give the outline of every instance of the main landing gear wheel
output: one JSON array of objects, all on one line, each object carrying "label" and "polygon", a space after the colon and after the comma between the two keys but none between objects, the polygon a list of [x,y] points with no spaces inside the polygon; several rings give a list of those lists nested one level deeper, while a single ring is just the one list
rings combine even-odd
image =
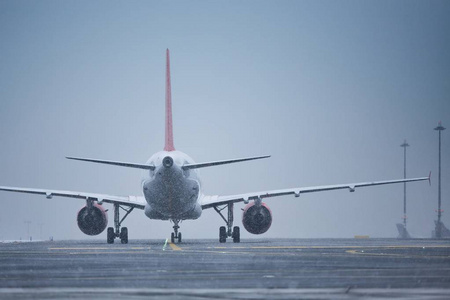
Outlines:
[{"label": "main landing gear wheel", "polygon": [[121,230],[120,235],[120,239],[122,244],[127,244],[128,242],[128,231],[127,227],[123,227]]},{"label": "main landing gear wheel", "polygon": [[233,236],[233,242],[235,243],[239,243],[240,241],[240,228],[237,226],[236,225],[233,229],[232,238]]},{"label": "main landing gear wheel", "polygon": [[225,228],[225,226],[221,226],[219,229],[219,242],[221,243],[225,243],[227,238],[226,226]]},{"label": "main landing gear wheel", "polygon": [[108,227],[107,230],[107,243],[109,244],[113,244],[114,242],[115,237],[114,228],[112,227]]}]

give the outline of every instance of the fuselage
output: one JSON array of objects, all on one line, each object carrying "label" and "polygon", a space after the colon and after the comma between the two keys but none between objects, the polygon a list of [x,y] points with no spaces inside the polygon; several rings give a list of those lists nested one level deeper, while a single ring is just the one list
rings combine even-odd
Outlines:
[{"label": "fuselage", "polygon": [[196,169],[183,169],[182,165],[192,164],[195,162],[189,156],[182,152],[178,151],[160,151],[151,156],[146,164],[155,166],[155,170],[146,170],[142,179],[142,185],[143,193],[147,203],[145,209],[145,215],[151,219],[170,220],[178,220],[195,219],[199,218],[202,212],[201,206],[199,202],[201,195],[201,184]]}]

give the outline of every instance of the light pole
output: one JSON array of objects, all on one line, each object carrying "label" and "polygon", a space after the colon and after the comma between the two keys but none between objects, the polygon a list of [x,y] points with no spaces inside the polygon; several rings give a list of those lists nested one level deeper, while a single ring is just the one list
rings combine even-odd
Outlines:
[{"label": "light pole", "polygon": [[438,211],[437,209],[438,215],[438,219],[436,223],[435,232],[436,237],[437,239],[441,239],[442,238],[441,213],[442,213],[441,208],[441,131],[445,130],[445,129],[442,125],[440,120],[438,124],[438,126],[433,130],[437,130],[439,133],[439,158],[438,179]]},{"label": "light pole", "polygon": [[[404,234],[403,238],[406,238],[406,218],[407,220],[406,213],[406,181],[404,184],[404,199],[403,203],[404,209],[403,208],[404,213],[403,220],[404,229]],[[400,146],[404,148],[404,179],[406,179],[406,148],[410,146],[405,139],[403,144],[401,145]]]}]

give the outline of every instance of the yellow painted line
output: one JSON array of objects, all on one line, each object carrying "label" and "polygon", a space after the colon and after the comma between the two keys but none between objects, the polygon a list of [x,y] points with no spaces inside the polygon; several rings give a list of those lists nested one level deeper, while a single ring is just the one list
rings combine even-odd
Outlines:
[{"label": "yellow painted line", "polygon": [[150,249],[150,247],[129,247],[131,248],[125,247],[110,247],[112,248],[106,247],[59,247],[55,247],[51,248],[48,248],[48,250],[114,250],[139,250]]},{"label": "yellow painted line", "polygon": [[47,248],[50,250],[108,250],[111,248],[101,247],[62,247],[58,248],[54,247],[56,248]]},{"label": "yellow painted line", "polygon": [[[99,252],[93,251],[82,251],[78,252],[70,252],[63,254],[66,255],[84,255],[99,254]],[[111,252],[111,254],[147,254],[150,252],[144,251],[119,251],[115,252]]]},{"label": "yellow painted line", "polygon": [[206,247],[209,249],[249,249],[249,247],[245,247],[229,246],[230,247],[222,246],[223,247],[216,246],[218,247]]},{"label": "yellow painted line", "polygon": [[175,244],[170,242],[169,245],[172,249],[172,250],[176,251],[180,251],[183,250],[179,247],[175,245]]}]

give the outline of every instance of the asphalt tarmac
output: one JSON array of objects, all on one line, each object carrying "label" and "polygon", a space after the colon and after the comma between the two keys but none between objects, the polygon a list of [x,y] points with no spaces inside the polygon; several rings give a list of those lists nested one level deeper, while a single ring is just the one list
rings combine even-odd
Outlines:
[{"label": "asphalt tarmac", "polygon": [[305,299],[393,298],[398,299],[450,299],[450,240],[348,239],[290,239],[264,240],[244,239],[238,245],[228,241],[224,245],[215,240],[186,240],[179,244],[168,243],[164,240],[130,240],[128,244],[117,243],[109,245],[104,241],[72,241],[0,243],[0,299],[17,298],[25,299],[48,298],[99,298],[144,297],[148,299]]}]

